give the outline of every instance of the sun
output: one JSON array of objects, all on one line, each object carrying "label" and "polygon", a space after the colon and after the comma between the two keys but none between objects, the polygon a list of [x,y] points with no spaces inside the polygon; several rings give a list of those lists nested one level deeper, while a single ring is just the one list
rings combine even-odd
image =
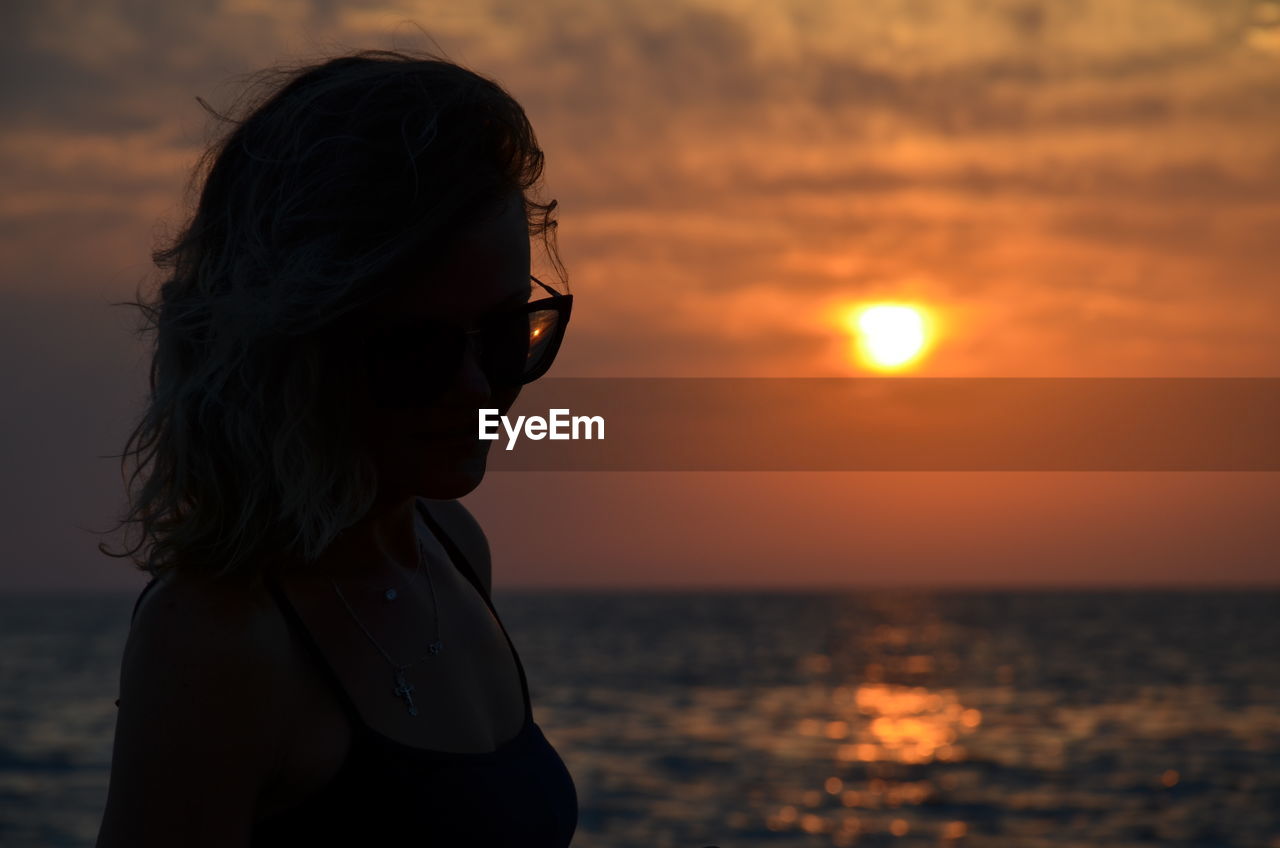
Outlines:
[{"label": "sun", "polygon": [[929,343],[929,322],[924,311],[915,305],[895,303],[876,303],[856,306],[847,313],[846,323],[854,336],[859,359],[867,366],[882,371],[899,370],[909,366],[920,358]]}]

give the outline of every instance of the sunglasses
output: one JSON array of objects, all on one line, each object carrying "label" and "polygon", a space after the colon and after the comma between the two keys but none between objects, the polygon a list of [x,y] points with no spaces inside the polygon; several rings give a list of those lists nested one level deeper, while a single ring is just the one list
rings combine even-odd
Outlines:
[{"label": "sunglasses", "polygon": [[429,406],[451,387],[461,367],[469,343],[475,343],[478,363],[491,386],[512,387],[528,384],[544,375],[556,357],[570,316],[573,295],[559,293],[532,275],[530,279],[552,296],[529,302],[518,308],[488,314],[469,328],[441,320],[429,319],[388,329],[364,340],[364,362],[374,403],[383,408],[412,409]]}]

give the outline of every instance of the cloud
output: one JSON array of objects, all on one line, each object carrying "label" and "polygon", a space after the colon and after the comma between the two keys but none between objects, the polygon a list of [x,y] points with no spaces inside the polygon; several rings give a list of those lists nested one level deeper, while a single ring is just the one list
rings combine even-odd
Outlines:
[{"label": "cloud", "polygon": [[[1268,107],[1277,92],[1274,57],[1248,46],[1253,9],[1249,3],[1063,2],[783,2],[766,7],[730,0],[700,2],[380,3],[142,5],[103,1],[83,13],[69,4],[18,4],[5,38],[10,122],[0,144],[9,193],[0,206],[7,287],[32,288],[43,271],[50,280],[98,280],[103,265],[144,270],[157,217],[179,212],[180,189],[210,124],[192,101],[197,92],[223,107],[237,94],[236,76],[291,56],[314,56],[356,46],[428,46],[423,30],[456,58],[506,84],[526,106],[547,152],[547,190],[561,202],[560,244],[576,289],[593,295],[574,327],[642,353],[650,327],[604,331],[604,321],[621,321],[634,291],[692,291],[709,315],[740,310],[754,288],[773,285],[788,298],[855,297],[925,279],[938,300],[1042,298],[1067,310],[1073,299],[1126,282],[1135,316],[1151,298],[1175,289],[1191,310],[1197,297],[1234,295],[1263,310],[1276,251],[1264,234],[1280,215],[1268,202],[1280,178]],[[735,357],[735,343],[720,324],[656,317],[675,344]],[[59,248],[69,241],[95,245],[96,259],[80,259]],[[1051,310],[1034,313],[1046,338],[1055,336]],[[23,67],[33,70],[23,88],[12,82]],[[989,369],[1010,355],[992,348]],[[787,353],[804,351],[803,331]]]}]

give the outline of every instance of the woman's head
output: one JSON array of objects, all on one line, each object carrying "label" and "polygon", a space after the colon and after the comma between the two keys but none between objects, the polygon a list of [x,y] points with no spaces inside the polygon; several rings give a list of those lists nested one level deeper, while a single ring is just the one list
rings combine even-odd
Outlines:
[{"label": "woman's head", "polygon": [[383,51],[368,51],[297,69],[260,74],[263,92],[226,121],[229,129],[202,157],[191,187],[200,189],[195,211],[182,231],[153,258],[166,275],[154,300],[138,303],[154,336],[150,400],[125,449],[144,478],[125,521],[139,524],[148,553],[139,565],[154,573],[180,563],[222,572],[251,570],[261,554],[284,550],[310,560],[378,501],[405,496],[458,497],[479,483],[484,457],[469,446],[420,439],[459,423],[459,411],[488,397],[505,412],[519,388],[488,385],[474,350],[463,356],[426,408],[402,409],[376,403],[380,359],[354,342],[428,319],[469,328],[530,297],[530,236],[538,235],[563,283],[554,241],[556,203],[540,204],[529,195],[539,185],[544,157],[521,106],[498,84],[444,59]]}]

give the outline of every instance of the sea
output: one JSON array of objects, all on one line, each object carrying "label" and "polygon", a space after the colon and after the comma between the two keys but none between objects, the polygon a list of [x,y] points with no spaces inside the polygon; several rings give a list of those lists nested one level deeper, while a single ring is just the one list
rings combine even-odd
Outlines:
[{"label": "sea", "polygon": [[[576,784],[580,813],[574,848],[809,848],[813,846],[963,846],[990,848],[1165,846],[1280,848],[1280,591],[1034,591],[624,592],[496,591],[495,605],[526,666],[536,720],[564,760]],[[11,848],[91,846],[96,838],[108,782],[120,658],[134,595],[0,596],[0,845]]]}]

